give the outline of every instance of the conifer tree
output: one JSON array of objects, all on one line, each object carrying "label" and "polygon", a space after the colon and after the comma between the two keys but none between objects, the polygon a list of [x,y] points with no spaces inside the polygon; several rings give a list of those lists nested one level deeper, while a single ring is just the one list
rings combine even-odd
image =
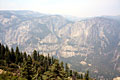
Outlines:
[{"label": "conifer tree", "polygon": [[51,59],[49,55],[49,53],[47,58],[48,60],[47,59],[48,63],[48,66],[52,65],[51,64]]},{"label": "conifer tree", "polygon": [[74,75],[73,74],[72,70],[70,70],[70,76]]},{"label": "conifer tree", "polygon": [[21,51],[19,58],[19,62],[22,63],[23,61],[23,53]]},{"label": "conifer tree", "polygon": [[32,78],[34,74],[32,63],[32,60],[30,56],[28,56],[28,59],[25,65],[24,66],[23,70],[22,71],[22,76],[29,80],[32,80]]},{"label": "conifer tree", "polygon": [[6,44],[5,51],[8,52],[10,51],[7,45]]},{"label": "conifer tree", "polygon": [[16,64],[18,64],[20,59],[20,54],[18,46],[16,48],[16,53],[15,51],[16,57]]},{"label": "conifer tree", "polygon": [[23,60],[26,61],[27,61],[27,55],[25,51],[23,55]]},{"label": "conifer tree", "polygon": [[85,74],[85,80],[89,80],[89,72],[88,70]]},{"label": "conifer tree", "polygon": [[66,74],[67,72],[67,77],[69,77],[69,68],[67,63],[66,62],[65,68]]},{"label": "conifer tree", "polygon": [[13,48],[11,48],[11,60],[14,64],[16,59],[15,53]]},{"label": "conifer tree", "polygon": [[4,45],[1,45],[1,52],[0,59],[5,59],[4,54],[5,56],[5,49]]},{"label": "conifer tree", "polygon": [[65,80],[64,77],[65,79],[65,74],[64,69],[61,68],[59,64],[59,61],[57,60],[55,60],[55,63],[51,66],[47,72],[45,72],[43,76],[42,75],[43,80]]},{"label": "conifer tree", "polygon": [[37,60],[37,55],[38,57],[37,52],[35,49],[33,52],[33,58],[36,62]]},{"label": "conifer tree", "polygon": [[60,64],[61,68],[63,68],[64,70],[64,65],[63,60]]},{"label": "conifer tree", "polygon": [[[1,42],[0,44],[0,56],[1,54]],[[1,59],[1,58],[0,57],[0,59]]]},{"label": "conifer tree", "polygon": [[10,53],[11,52],[7,51],[5,53],[5,59],[8,65],[10,62]]},{"label": "conifer tree", "polygon": [[53,64],[54,63],[54,59],[52,55],[51,64]]},{"label": "conifer tree", "polygon": [[81,74],[80,77],[80,79],[83,79],[83,74]]}]

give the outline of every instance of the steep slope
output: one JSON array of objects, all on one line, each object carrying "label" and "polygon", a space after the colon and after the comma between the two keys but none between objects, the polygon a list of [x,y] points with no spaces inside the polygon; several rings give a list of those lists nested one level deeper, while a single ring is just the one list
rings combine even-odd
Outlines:
[{"label": "steep slope", "polygon": [[19,45],[21,50],[26,51],[30,53],[35,49],[39,51],[39,53],[42,53],[46,55],[48,53],[65,61],[69,63],[70,67],[79,71],[84,71],[88,69],[95,75],[92,77],[100,78],[109,78],[109,80],[110,80],[114,77],[119,76],[120,68],[120,25],[119,21],[112,18],[102,17],[98,17],[82,20],[83,21],[72,22],[59,15],[48,15],[30,11],[0,11],[0,42],[6,44],[11,47],[15,47]]},{"label": "steep slope", "polygon": [[[112,77],[116,76],[120,76],[119,74],[120,70],[120,65],[119,67],[120,61],[119,63],[120,58],[120,54],[119,50],[120,44],[120,26],[119,22],[115,21],[111,19],[103,18],[93,18],[91,19],[78,22],[76,22],[73,24],[71,24],[66,27],[65,28],[67,29],[62,29],[63,33],[62,32],[59,34],[63,34],[65,35],[61,37],[64,39],[68,39],[67,45],[74,47],[66,51],[68,52],[64,52],[70,54],[69,52],[71,52],[77,56],[70,57],[66,59],[67,58],[62,58],[62,60],[63,60],[70,63],[71,64],[71,68],[76,69],[80,71],[89,69],[89,70],[95,74],[93,75],[99,78],[101,78],[104,76],[105,78],[109,78],[109,80],[111,80]],[[79,68],[78,68],[79,66],[83,66]],[[71,49],[76,48],[73,50]]]},{"label": "steep slope", "polygon": [[[38,14],[40,15],[39,17],[35,16],[32,16],[34,13],[34,11],[32,14],[31,10],[29,13],[27,10],[25,15],[25,13],[25,11],[21,11],[21,13],[24,13],[24,14],[19,15],[21,14],[19,13],[18,15],[16,11],[1,11],[0,14],[1,14],[0,17],[0,32],[1,42],[9,45],[10,46],[15,47],[16,45],[20,45],[22,51],[23,50],[27,50],[25,51],[30,52],[35,48],[38,48],[36,49],[42,48],[38,46],[42,45],[45,46],[42,44],[55,44],[59,42],[59,36],[58,38],[57,33],[59,29],[60,28],[65,26],[63,25],[65,25],[70,21],[68,21],[61,16],[49,15],[44,15]],[[28,15],[31,15],[31,16],[30,16],[28,17]],[[27,16],[26,15],[27,14],[28,14]]]}]

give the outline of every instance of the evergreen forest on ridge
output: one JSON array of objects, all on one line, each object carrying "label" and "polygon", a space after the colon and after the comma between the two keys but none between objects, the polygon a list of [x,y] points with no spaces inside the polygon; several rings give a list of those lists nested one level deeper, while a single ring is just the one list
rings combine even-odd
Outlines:
[{"label": "evergreen forest on ridge", "polygon": [[60,61],[59,60],[54,58],[48,54],[47,56],[42,55],[44,54],[39,54],[39,52],[35,50],[34,50],[32,54],[30,55],[25,52],[24,53],[20,51],[19,52],[19,47],[17,46],[15,50],[13,48],[9,49],[9,48],[6,44],[6,46],[0,43],[0,80],[94,80],[92,79],[91,79],[89,75],[89,71],[86,71],[85,75],[84,73],[79,74],[79,73],[73,70],[69,69],[69,67],[67,63],[62,63],[64,62]]}]

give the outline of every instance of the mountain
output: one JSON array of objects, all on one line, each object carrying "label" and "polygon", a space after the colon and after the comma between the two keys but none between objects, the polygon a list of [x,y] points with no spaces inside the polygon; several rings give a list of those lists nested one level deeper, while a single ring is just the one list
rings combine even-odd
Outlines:
[{"label": "mountain", "polygon": [[112,19],[117,20],[119,21],[120,19],[120,15],[116,15],[118,16],[103,16],[103,17]]},{"label": "mountain", "polygon": [[30,11],[0,11],[0,42],[14,48],[18,45],[20,48],[20,50],[25,51],[30,54],[35,48],[40,53],[46,55],[49,53],[51,55],[58,58],[63,61],[67,62],[71,68],[76,70],[80,72],[83,71],[89,70],[93,74],[92,76],[98,79],[107,79],[111,80],[115,77],[120,76],[120,27],[120,23],[118,19],[111,17],[104,16],[102,17],[95,17],[78,21],[72,21],[67,18],[64,17],[59,15],[48,15]]},{"label": "mountain", "polygon": [[68,15],[62,15],[62,16],[70,21],[74,21],[72,22],[78,21],[80,21],[86,18],[81,17],[77,17]]},{"label": "mountain", "polygon": [[15,51],[12,47],[11,51],[7,45],[4,46],[4,45],[0,43],[0,80],[92,80],[94,79],[89,76],[89,71],[88,71],[83,74],[84,73],[78,74],[78,72],[77,71],[71,70],[70,70],[68,65],[66,62],[64,65],[63,61],[59,61],[58,59],[54,58],[51,56],[49,56],[49,54],[46,56],[43,55],[38,53],[35,49],[31,55],[30,53],[30,55],[25,52],[23,53],[19,51],[19,47],[17,46]]}]

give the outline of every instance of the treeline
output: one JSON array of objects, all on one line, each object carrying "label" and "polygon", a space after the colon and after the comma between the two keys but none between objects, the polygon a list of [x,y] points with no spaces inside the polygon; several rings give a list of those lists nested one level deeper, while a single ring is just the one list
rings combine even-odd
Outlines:
[{"label": "treeline", "polygon": [[59,61],[59,60],[49,56],[49,54],[46,56],[43,55],[38,53],[35,49],[31,55],[28,55],[25,51],[24,53],[20,52],[18,47],[17,46],[15,51],[13,48],[9,49],[9,47],[7,45],[5,46],[0,43],[0,80],[72,80],[70,79],[75,80],[93,80],[89,78],[89,72],[87,71],[84,75],[82,74],[78,74],[78,72],[71,70],[69,68],[67,62],[65,65],[64,63]]}]

